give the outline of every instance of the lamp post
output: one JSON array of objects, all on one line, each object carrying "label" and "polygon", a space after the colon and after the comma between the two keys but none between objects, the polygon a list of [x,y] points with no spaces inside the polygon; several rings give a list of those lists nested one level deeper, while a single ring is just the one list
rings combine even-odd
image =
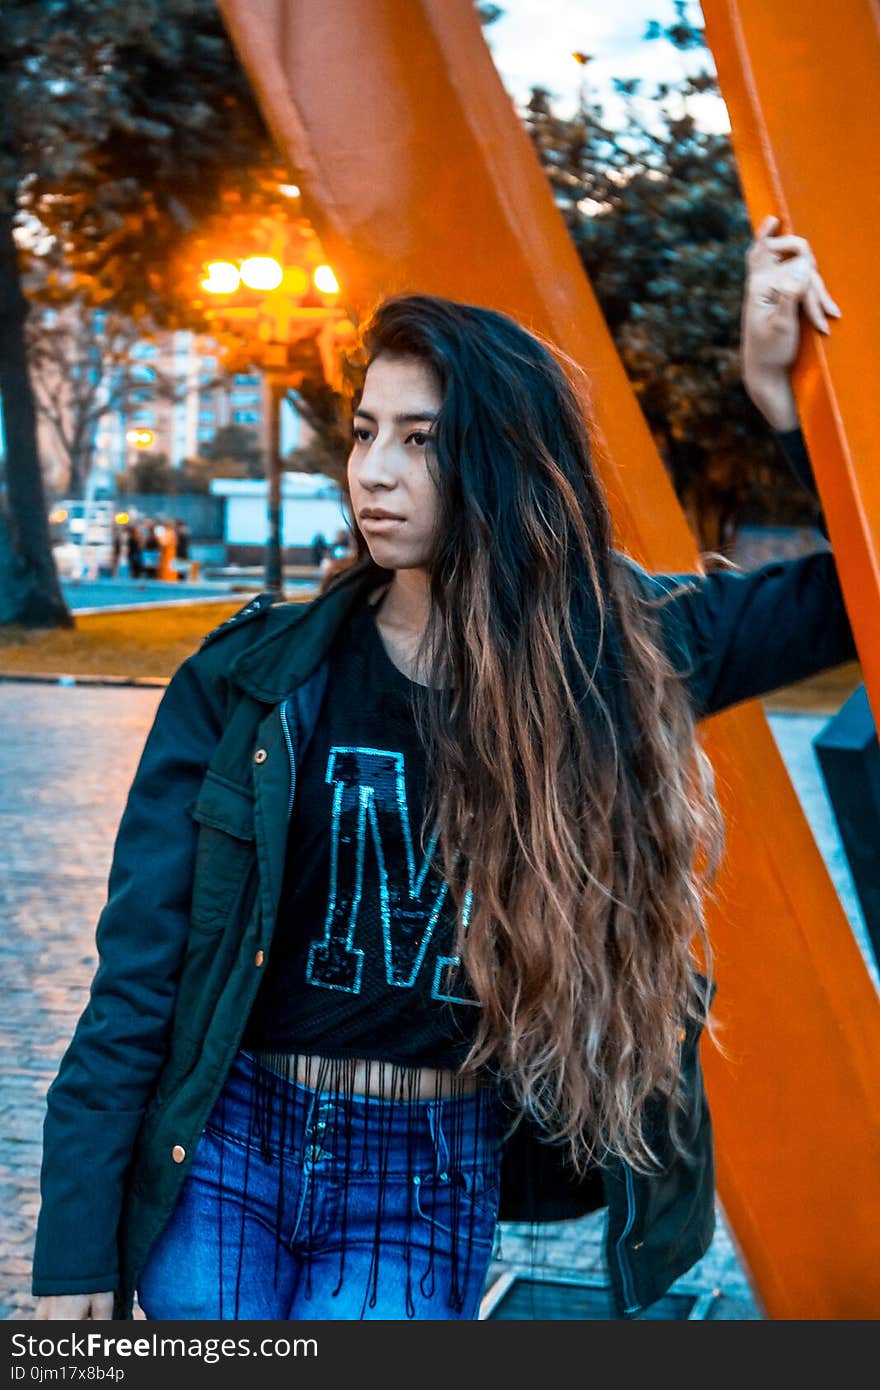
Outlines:
[{"label": "lamp post", "polygon": [[[267,461],[267,531],[265,573],[265,588],[283,598],[282,521],[281,410],[290,374],[289,348],[292,323],[323,322],[340,317],[340,311],[330,307],[304,308],[299,304],[309,287],[309,277],[301,267],[285,267],[272,256],[252,256],[237,265],[230,262],[211,262],[201,287],[210,293],[230,299],[242,284],[249,290],[265,296],[257,305],[226,304],[218,316],[233,322],[256,323],[263,345],[261,365],[269,387],[269,447]],[[322,264],[313,271],[312,280],[320,293],[333,297],[339,292],[331,267]]]},{"label": "lamp post", "polygon": [[281,421],[281,406],[286,390],[285,381],[278,371],[268,370],[267,375],[268,379],[270,414],[270,442],[267,472],[267,509],[268,531],[266,547],[265,588],[283,598],[283,572],[282,523],[283,519],[281,449],[280,443]]}]

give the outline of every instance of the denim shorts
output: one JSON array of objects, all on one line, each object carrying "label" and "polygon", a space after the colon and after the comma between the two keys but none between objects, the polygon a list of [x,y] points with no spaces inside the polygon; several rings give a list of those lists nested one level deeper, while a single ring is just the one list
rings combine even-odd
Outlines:
[{"label": "denim shorts", "polygon": [[472,1319],[477,1317],[494,1246],[499,1201],[500,1121],[496,1092],[489,1087],[437,1098],[388,1100],[354,1093],[341,1084],[341,1061],[329,1086],[306,1087],[260,1064],[247,1051],[239,1051],[196,1147],[174,1211],[149,1254],[138,1285],[139,1304],[148,1319]]}]

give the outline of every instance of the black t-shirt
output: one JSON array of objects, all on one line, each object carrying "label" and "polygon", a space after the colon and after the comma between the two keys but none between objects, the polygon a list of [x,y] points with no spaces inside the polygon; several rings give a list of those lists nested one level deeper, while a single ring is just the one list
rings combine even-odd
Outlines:
[{"label": "black t-shirt", "polygon": [[253,1050],[383,1059],[410,1064],[453,1067],[462,1061],[475,1032],[478,1007],[457,957],[452,956],[456,910],[446,883],[430,865],[437,834],[424,833],[425,851],[419,842],[426,794],[426,760],[412,709],[412,684],[387,655],[371,606],[365,602],[344,626],[331,651],[328,686],[312,737],[298,767],[279,914],[264,977],[242,1041]]}]

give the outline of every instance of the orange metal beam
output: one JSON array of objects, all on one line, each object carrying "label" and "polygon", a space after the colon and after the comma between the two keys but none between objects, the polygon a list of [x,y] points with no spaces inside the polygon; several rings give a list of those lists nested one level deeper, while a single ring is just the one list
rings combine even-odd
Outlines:
[{"label": "orange metal beam", "polygon": [[[808,235],[828,285],[844,312],[844,319],[828,341],[806,334],[795,377],[798,402],[875,717],[880,709],[880,422],[876,406],[876,379],[880,370],[880,312],[873,233],[880,202],[880,154],[875,131],[880,91],[880,15],[874,0],[772,0],[702,0],[707,32],[731,119],[734,146],[753,225],[771,211],[782,217],[786,228]],[[805,1225],[798,1230],[796,1210],[791,1212],[787,1249],[805,1263],[799,1283],[839,1284],[843,1296],[836,1316],[853,1316],[845,1310],[860,1305],[867,1316],[879,1314],[880,1233],[871,1199],[844,1224],[835,1196],[845,1182],[833,1154],[847,1154],[834,1135],[841,1099],[836,1086],[834,1120],[827,1125],[829,1142],[816,1156],[825,1199],[808,1207]],[[803,1316],[797,1300],[788,1296],[792,1273],[761,1239],[761,1213],[754,1211],[744,1169],[731,1173],[732,1154],[723,1144],[719,1148],[719,1180],[735,1229],[746,1234],[754,1272],[768,1302],[784,1316]],[[851,1239],[874,1273],[860,1296],[844,1245]],[[731,1074],[713,1075],[714,1090],[736,1100]],[[842,978],[836,981],[838,1014],[845,1018],[848,1003]],[[835,1078],[810,1077],[820,1097]],[[880,1164],[876,1162],[869,1194],[880,1190]],[[877,1143],[877,1128],[868,1132],[868,1153]]]},{"label": "orange metal beam", "polygon": [[874,0],[704,0],[703,9],[709,38],[732,123],[733,141],[753,226],[771,211],[810,240],[826,281],[845,317],[829,340],[807,335],[796,372],[796,390],[830,535],[846,592],[875,720],[880,713],[880,415],[877,408],[877,382],[880,377],[880,282],[874,238],[880,203],[880,145],[876,133],[880,93],[880,9]]},{"label": "orange metal beam", "polygon": [[[589,372],[598,464],[612,503],[620,545],[653,569],[689,569],[696,564],[693,540],[530,143],[493,67],[470,0],[373,0],[367,11],[360,0],[221,0],[221,8],[278,144],[286,155],[349,303],[357,312],[388,291],[431,291],[504,309],[552,338]],[[877,1064],[880,1023],[876,994],[761,711],[757,703],[714,720],[706,735],[728,822],[729,850],[710,924],[718,951],[719,1002],[729,1059],[703,1048],[719,1145],[722,1198],[766,1309],[774,1317],[853,1318],[873,1316],[880,1306],[875,1232],[880,1228]]]}]

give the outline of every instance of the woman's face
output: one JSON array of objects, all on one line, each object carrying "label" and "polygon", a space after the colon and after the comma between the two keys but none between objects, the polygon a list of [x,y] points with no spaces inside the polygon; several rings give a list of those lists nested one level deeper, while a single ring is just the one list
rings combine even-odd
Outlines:
[{"label": "woman's face", "polygon": [[[416,358],[380,355],[369,366],[359,404],[352,418],[353,444],[348,463],[348,480],[354,516],[367,542],[373,560],[387,569],[427,568],[437,519],[437,490],[428,470],[429,437],[442,403],[440,384],[430,366]],[[371,511],[391,513],[393,520],[370,516]]]}]

